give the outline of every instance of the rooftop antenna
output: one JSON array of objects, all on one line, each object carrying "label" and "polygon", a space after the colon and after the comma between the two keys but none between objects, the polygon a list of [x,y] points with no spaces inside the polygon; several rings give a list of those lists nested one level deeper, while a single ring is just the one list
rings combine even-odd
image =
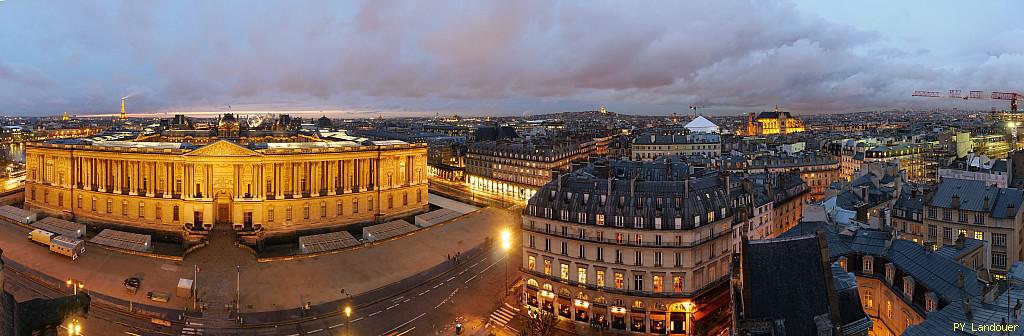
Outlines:
[{"label": "rooftop antenna", "polygon": [[701,105],[692,105],[688,107],[690,108],[689,109],[693,111],[693,117],[696,118],[698,114],[697,110],[705,107]]}]

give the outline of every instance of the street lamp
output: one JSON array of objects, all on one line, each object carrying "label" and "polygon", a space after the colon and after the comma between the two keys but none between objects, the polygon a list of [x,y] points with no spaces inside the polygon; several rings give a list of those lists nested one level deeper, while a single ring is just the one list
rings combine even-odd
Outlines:
[{"label": "street lamp", "polygon": [[81,331],[82,327],[80,322],[76,319],[74,319],[67,325],[68,334],[72,336],[82,335]]},{"label": "street lamp", "polygon": [[508,227],[504,228],[500,234],[501,242],[501,246],[502,250],[506,253],[505,268],[505,277],[504,294],[507,295],[508,293],[508,257],[510,256],[511,242],[511,233]]},{"label": "street lamp", "polygon": [[350,329],[350,325],[351,307],[347,305],[344,309],[344,312],[346,316],[346,333],[347,335],[351,335]]}]

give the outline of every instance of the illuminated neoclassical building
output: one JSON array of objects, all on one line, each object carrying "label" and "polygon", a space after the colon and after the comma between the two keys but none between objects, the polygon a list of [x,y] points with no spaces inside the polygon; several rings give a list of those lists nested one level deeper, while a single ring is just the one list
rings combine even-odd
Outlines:
[{"label": "illuminated neoclassical building", "polygon": [[760,135],[785,134],[801,132],[805,131],[805,126],[803,121],[798,117],[794,117],[787,111],[782,111],[776,106],[774,110],[762,112],[755,117],[754,113],[749,113],[746,135],[753,136]]},{"label": "illuminated neoclassical building", "polygon": [[422,210],[427,205],[426,146],[398,141],[372,141],[347,135],[343,132],[311,131],[279,124],[249,129],[229,114],[222,117],[216,128],[195,130],[190,121],[180,116],[163,123],[161,131],[145,133],[109,132],[95,137],[30,143],[26,147],[27,174],[25,207],[97,226],[111,226],[181,238],[187,242],[196,242],[216,226],[229,226],[248,243],[257,243],[267,238],[364,222],[380,221]]}]

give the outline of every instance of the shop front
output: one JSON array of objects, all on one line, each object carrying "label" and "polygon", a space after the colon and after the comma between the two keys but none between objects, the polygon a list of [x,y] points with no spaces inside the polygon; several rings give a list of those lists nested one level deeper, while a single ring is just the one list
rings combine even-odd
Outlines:
[{"label": "shop front", "polygon": [[576,299],[573,304],[576,310],[575,316],[575,320],[583,322],[589,322],[589,306],[590,306],[589,302],[582,299]]},{"label": "shop front", "polygon": [[592,305],[592,312],[591,324],[595,327],[599,329],[605,329],[609,327],[609,322],[607,316],[608,309],[604,304],[596,303]]},{"label": "shop front", "polygon": [[667,327],[669,335],[688,335],[689,325],[688,319],[696,306],[690,301],[683,301],[683,302],[672,304],[668,306],[668,323]]},{"label": "shop front", "polygon": [[568,319],[572,319],[573,315],[571,309],[572,305],[569,298],[563,296],[559,296],[557,300],[558,306],[558,315],[564,318]]},{"label": "shop front", "polygon": [[650,332],[656,334],[666,334],[667,329],[666,326],[666,317],[667,313],[662,311],[652,311],[650,314]]},{"label": "shop front", "polygon": [[555,293],[545,290],[539,290],[540,302],[540,309],[549,313],[555,314],[554,300],[555,298]]},{"label": "shop front", "polygon": [[630,313],[630,330],[636,332],[646,332],[645,312],[641,310],[632,310]]},{"label": "shop front", "polygon": [[619,330],[627,330],[626,315],[626,309],[623,307],[612,306],[610,310],[611,310],[611,325],[612,329]]}]

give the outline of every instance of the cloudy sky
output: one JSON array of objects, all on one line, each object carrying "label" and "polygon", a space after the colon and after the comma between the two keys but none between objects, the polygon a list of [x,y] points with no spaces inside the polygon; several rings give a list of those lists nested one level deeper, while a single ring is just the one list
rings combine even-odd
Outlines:
[{"label": "cloudy sky", "polygon": [[236,111],[279,110],[324,110],[337,115],[521,115],[593,109],[602,104],[614,111],[635,114],[687,113],[687,105],[702,105],[706,114],[730,114],[767,109],[776,104],[799,113],[849,112],[874,109],[952,107],[986,109],[1008,105],[1001,101],[970,102],[909,97],[913,89],[946,90],[1024,91],[1024,25],[1019,24],[1024,2],[995,0],[977,4],[960,1],[813,1],[519,1],[100,1],[0,0],[0,115],[53,115],[67,111],[74,115],[117,113],[120,96],[128,96],[129,112],[221,111],[229,106]]}]

